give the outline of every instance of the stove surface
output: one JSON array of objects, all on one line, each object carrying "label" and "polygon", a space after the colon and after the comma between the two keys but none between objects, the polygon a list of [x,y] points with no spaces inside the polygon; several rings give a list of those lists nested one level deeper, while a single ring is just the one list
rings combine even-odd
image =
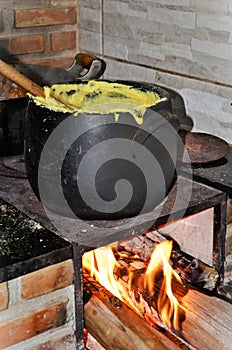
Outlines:
[{"label": "stove surface", "polygon": [[[232,166],[232,147],[229,147],[226,156],[216,161],[207,163],[192,164],[191,168],[191,172],[195,180],[223,191],[226,192],[232,199],[232,170],[231,172]],[[188,165],[184,163],[182,163],[181,167],[183,174],[187,175],[190,173],[190,169]]]},{"label": "stove surface", "polygon": [[[24,161],[23,156],[3,157],[0,162],[0,204],[1,216],[0,231],[1,235],[0,246],[0,282],[10,279],[57,262],[65,260],[72,257],[72,247],[70,243],[75,242],[84,242],[83,250],[84,252],[85,246],[89,247],[89,239],[91,239],[91,250],[95,242],[97,246],[102,246],[133,235],[140,234],[152,227],[159,227],[169,221],[181,218],[183,215],[190,215],[200,211],[225,202],[225,194],[218,190],[196,182],[192,182],[187,178],[181,177],[183,187],[178,199],[178,205],[173,209],[176,199],[177,188],[174,186],[162,205],[162,209],[159,214],[160,208],[156,208],[151,212],[127,219],[111,221],[86,222],[79,219],[75,220],[75,232],[69,232],[65,236],[55,228],[49,220],[44,209],[32,191],[25,174]],[[193,191],[187,208],[185,208],[185,203],[186,191]],[[58,216],[60,220],[74,220]],[[88,223],[88,232],[85,232],[85,228]]]}]

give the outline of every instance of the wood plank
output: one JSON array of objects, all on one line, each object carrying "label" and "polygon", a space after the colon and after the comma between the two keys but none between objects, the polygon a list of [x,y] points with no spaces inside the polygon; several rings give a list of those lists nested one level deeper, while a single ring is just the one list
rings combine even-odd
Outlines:
[{"label": "wood plank", "polygon": [[[95,313],[96,319],[90,323],[90,334],[93,328],[94,336],[99,342],[109,350],[114,349],[152,349],[149,340],[150,324],[148,334],[140,334],[140,323],[145,320],[155,321],[154,329],[155,335],[152,335],[154,342],[158,342],[156,349],[169,349],[170,344],[166,339],[167,335],[171,335],[172,349],[183,348],[180,346],[187,346],[192,349],[207,350],[231,350],[232,338],[231,326],[232,324],[232,305],[225,301],[220,299],[215,296],[211,296],[177,283],[173,283],[174,293],[185,310],[185,314],[181,322],[180,336],[185,340],[183,345],[176,345],[175,340],[180,338],[168,329],[162,323],[154,309],[156,302],[146,297],[146,293],[142,292],[144,273],[147,267],[148,261],[154,246],[154,242],[158,242],[166,240],[156,232],[149,232],[146,237],[135,237],[129,240],[121,241],[117,244],[111,246],[117,252],[117,248],[122,254],[119,260],[120,266],[115,269],[116,277],[128,292],[129,291],[127,269],[136,273],[132,285],[132,289],[134,292],[133,305],[139,304],[145,306],[140,316],[137,315],[126,306],[120,307],[120,318],[117,311],[109,303],[109,296],[102,297],[102,293],[98,291],[99,287],[96,287],[90,300],[86,317],[92,319],[89,313]],[[109,340],[101,339],[107,337],[107,328],[111,335],[116,337],[114,343],[121,337],[116,333],[123,329],[121,336],[128,338],[139,337],[139,347],[136,348],[134,344],[123,347],[119,340],[119,345],[113,345],[106,346]],[[104,324],[105,330],[103,336],[98,337],[98,331],[93,327],[98,328],[99,322]],[[148,301],[153,306],[151,318],[146,311],[151,309],[147,305]],[[160,344],[159,336],[162,338],[165,333],[165,342]],[[133,333],[134,325],[138,325],[136,334]],[[114,322],[116,322],[118,330],[114,330]],[[137,257],[134,261],[132,255],[137,253]],[[90,305],[94,299],[94,307]],[[102,314],[98,320],[97,314]],[[141,325],[141,329],[147,326]],[[139,258],[143,255],[143,259]],[[97,309],[101,308],[101,312]],[[102,334],[103,330],[99,332]]]},{"label": "wood plank", "polygon": [[[212,292],[216,288],[220,278],[218,272],[215,268],[208,265],[184,252],[180,250],[175,242],[170,259],[172,266],[181,277],[184,280],[193,285],[201,290],[209,291]],[[118,246],[116,246],[116,250],[123,251],[134,254],[138,255],[141,259],[146,261],[150,258],[153,251],[157,245],[162,242],[167,241],[167,239],[157,231],[153,230],[154,231],[147,231],[142,235],[118,242]]]},{"label": "wood plank", "polygon": [[232,305],[223,300],[200,293],[194,290],[189,290],[187,294],[183,297],[182,302],[186,309],[185,315],[185,319],[182,324],[181,334],[182,340],[175,334],[157,325],[153,327],[147,323],[120,301],[116,302],[117,298],[111,296],[109,292],[104,290],[102,286],[98,287],[95,281],[95,286],[90,288],[92,295],[85,307],[85,316],[86,326],[91,334],[107,349],[112,350],[126,349],[131,350],[143,350],[154,349],[155,344],[156,350],[183,349],[214,350],[218,349],[223,350],[231,350],[232,338],[231,326],[232,324]]},{"label": "wood plank", "polygon": [[[84,309],[85,315],[85,324],[87,329],[93,336],[106,350],[149,350],[153,349],[160,350],[175,350],[179,349],[186,350],[195,350],[195,348],[189,345],[183,340],[166,330],[159,327],[153,327],[147,323],[130,309],[130,308],[113,296],[101,286],[95,282],[93,283],[88,283],[88,290],[91,291],[91,296],[89,300],[85,305]],[[87,286],[85,282],[85,289]]]},{"label": "wood plank", "polygon": [[200,342],[202,345],[202,349],[209,349],[232,350],[232,333],[231,329],[232,321],[232,305],[225,301],[218,298],[202,294],[197,291],[190,290],[182,300],[187,309],[186,314],[186,322],[183,323],[183,331],[182,333],[184,337],[190,339],[190,333],[191,335],[191,343],[196,345],[199,341],[199,334],[200,336]]},{"label": "wood plank", "polygon": [[[210,296],[188,288],[186,286],[174,283],[174,293],[185,310],[185,314],[181,323],[180,334],[193,348],[201,350],[210,350],[214,349],[227,350],[231,350],[232,338],[231,326],[232,322],[232,305],[214,296]],[[132,290],[134,291],[133,305],[138,306],[144,305],[140,317],[150,321],[152,320],[156,323],[156,327],[164,329],[165,327],[158,317],[157,313],[154,309],[156,306],[156,302],[146,297],[146,293],[142,292],[141,287],[143,284],[144,272],[146,268],[145,262],[137,261],[131,262],[120,260],[120,262],[124,262],[122,268],[130,266],[130,271],[132,266],[135,273]],[[127,274],[120,274],[120,270],[115,269],[117,278],[127,291],[129,290]],[[98,294],[98,287],[94,293],[95,303],[101,303],[102,296]],[[107,297],[104,306],[106,320],[109,317],[114,319],[114,315],[108,316],[106,304],[108,308]],[[128,321],[128,310],[126,306],[124,309],[124,318]],[[136,320],[139,325],[138,317],[134,312],[131,315],[132,320]],[[120,322],[116,320],[115,322],[119,322],[119,327],[124,327],[123,320],[123,316],[121,315]],[[129,328],[134,326],[133,322],[129,321],[127,333],[130,334]],[[95,326],[99,324],[103,320],[95,318]],[[142,339],[139,337],[141,344],[147,339],[141,335]],[[153,306],[153,310],[147,305],[148,301]],[[169,349],[169,344],[165,344],[164,349]],[[101,342],[96,333],[92,334]],[[98,306],[95,304],[95,308],[93,312],[97,311]],[[151,316],[147,313],[152,310]],[[94,328],[93,324],[90,329]],[[112,329],[110,333],[114,332]],[[117,347],[114,349],[121,349]],[[114,328],[113,323],[111,326]],[[108,327],[106,323],[105,327]]]}]

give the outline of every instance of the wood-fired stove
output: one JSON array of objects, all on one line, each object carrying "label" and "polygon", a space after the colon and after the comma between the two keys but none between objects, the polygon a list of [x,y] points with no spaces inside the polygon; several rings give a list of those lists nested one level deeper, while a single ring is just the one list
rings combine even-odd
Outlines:
[{"label": "wood-fired stove", "polygon": [[[54,242],[47,252],[40,251],[39,254],[42,258],[38,260],[38,253],[34,251],[30,252],[28,257],[38,261],[32,266],[26,268],[26,262],[17,261],[17,252],[10,253],[8,259],[2,257],[0,260],[1,265],[0,270],[0,282],[14,278],[20,275],[51,264],[55,261],[62,261],[72,256],[74,265],[75,304],[76,344],[78,350],[84,349],[83,333],[84,323],[83,285],[82,272],[82,257],[85,252],[96,247],[103,246],[116,241],[141,234],[148,229],[158,229],[171,222],[176,222],[181,219],[197,214],[211,208],[213,211],[213,231],[212,264],[218,271],[220,275],[220,282],[223,283],[225,252],[226,201],[227,199],[226,193],[220,190],[192,180],[189,176],[180,175],[179,178],[181,186],[181,191],[178,190],[178,180],[162,205],[157,207],[153,211],[134,218],[112,221],[88,222],[87,230],[85,221],[76,219],[76,232],[72,232],[68,233],[63,241],[62,234],[56,230],[46,216],[41,204],[34,195],[25,176],[23,160],[23,156],[1,158],[0,173],[1,182],[0,185],[0,192],[1,202],[9,205],[13,205],[12,210],[17,217],[28,217],[33,219],[44,227],[53,238],[54,234],[59,240],[58,244],[60,249],[59,257],[53,253],[54,247]],[[186,193],[192,193],[186,207]],[[24,246],[23,237],[18,237],[19,242]],[[37,240],[38,238],[34,237],[29,239]]]}]

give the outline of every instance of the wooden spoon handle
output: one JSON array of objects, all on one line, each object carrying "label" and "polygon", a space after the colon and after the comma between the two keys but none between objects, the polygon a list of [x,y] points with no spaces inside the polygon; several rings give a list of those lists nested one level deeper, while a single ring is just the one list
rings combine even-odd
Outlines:
[{"label": "wooden spoon handle", "polygon": [[20,73],[11,66],[5,63],[4,61],[0,60],[0,73],[7,78],[15,83],[34,96],[43,97],[45,97],[44,90],[43,88],[32,81],[22,74]]},{"label": "wooden spoon handle", "polygon": [[[45,96],[44,89],[40,86],[22,74],[20,73],[11,66],[7,64],[3,61],[0,58],[0,74],[1,74],[22,88],[36,97],[41,97],[45,98]],[[51,94],[50,96],[63,107],[73,112],[74,108],[73,106],[68,105],[59,99],[55,96]]]}]

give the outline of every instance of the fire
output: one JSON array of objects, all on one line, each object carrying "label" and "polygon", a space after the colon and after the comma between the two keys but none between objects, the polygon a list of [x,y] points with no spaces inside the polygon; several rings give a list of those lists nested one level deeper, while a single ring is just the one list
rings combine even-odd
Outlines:
[{"label": "fire", "polygon": [[91,276],[95,278],[97,281],[114,295],[122,301],[123,289],[122,285],[115,279],[113,272],[114,268],[118,264],[113,252],[110,247],[102,247],[89,252],[88,252],[83,255],[83,267],[89,271]]},{"label": "fire", "polygon": [[144,283],[144,287],[148,289],[150,295],[153,296],[155,292],[155,280],[162,272],[163,276],[163,280],[158,298],[157,306],[159,315],[163,322],[170,328],[173,326],[175,330],[179,329],[179,309],[182,308],[172,291],[172,279],[175,278],[179,283],[183,283],[182,282],[178,274],[174,271],[169,263],[170,258],[172,249],[172,241],[166,241],[159,244],[153,252],[147,270],[145,274]]},{"label": "fire", "polygon": [[[180,283],[182,283],[180,278],[176,272],[172,268],[169,262],[172,249],[172,241],[165,241],[156,246],[152,254],[147,268],[143,276],[144,291],[148,292],[150,297],[153,297],[157,289],[155,284],[160,284],[158,288],[159,292],[157,302],[157,311],[162,322],[169,328],[174,328],[175,330],[179,330],[179,323],[180,309],[184,309],[182,307],[174,295],[172,289],[172,282],[174,278]],[[125,287],[117,279],[114,274],[115,268],[119,266],[119,264],[115,256],[111,247],[107,246],[88,252],[83,255],[83,266],[97,281],[114,295],[134,309],[141,315],[142,311],[142,306],[139,305],[135,306],[133,299],[133,293],[125,289]],[[131,274],[128,270],[129,282],[129,287],[132,285],[131,280]]]}]

